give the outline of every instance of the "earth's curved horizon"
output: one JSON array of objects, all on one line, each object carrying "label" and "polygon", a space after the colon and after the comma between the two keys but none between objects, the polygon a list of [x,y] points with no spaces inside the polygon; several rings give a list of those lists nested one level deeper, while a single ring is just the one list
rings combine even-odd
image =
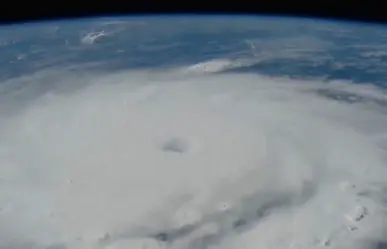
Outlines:
[{"label": "earth's curved horizon", "polygon": [[0,34],[0,249],[241,249],[311,249],[315,248],[360,249],[387,249],[387,26],[301,18],[242,16],[139,16],[133,17],[107,17],[1,26]]}]

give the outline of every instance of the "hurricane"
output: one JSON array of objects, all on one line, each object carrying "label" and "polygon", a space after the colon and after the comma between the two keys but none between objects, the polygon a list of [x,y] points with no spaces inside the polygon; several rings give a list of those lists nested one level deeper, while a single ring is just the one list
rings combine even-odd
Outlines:
[{"label": "hurricane", "polygon": [[[238,69],[261,63],[262,59],[255,54],[247,58],[224,57],[162,67],[123,68],[112,70],[83,63],[53,66],[5,79],[0,83],[0,249],[11,249],[213,249],[260,248],[264,249],[297,248],[381,249],[387,247],[387,95],[384,87],[370,83],[359,84],[343,79],[329,80],[316,77],[290,77],[286,75],[267,75]],[[92,46],[120,31],[103,32],[93,29],[94,35],[80,36],[79,46]]]}]

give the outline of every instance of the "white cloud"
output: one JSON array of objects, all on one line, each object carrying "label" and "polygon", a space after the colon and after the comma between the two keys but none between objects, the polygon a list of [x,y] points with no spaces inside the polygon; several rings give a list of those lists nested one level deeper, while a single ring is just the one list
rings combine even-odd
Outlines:
[{"label": "white cloud", "polygon": [[80,39],[82,44],[86,44],[90,45],[94,43],[97,40],[106,35],[104,31],[99,31],[101,32],[92,32],[88,33]]},{"label": "white cloud", "polygon": [[[189,76],[178,71],[153,72],[144,70],[123,72],[112,74],[92,72],[82,74],[78,71],[41,73],[2,85],[0,131],[0,248],[141,248],[146,245],[150,248],[265,248],[364,248],[364,243],[375,243],[385,238],[387,219],[386,211],[387,115],[381,106],[386,96],[380,89],[343,82],[334,84],[263,77],[251,74],[202,74]],[[362,97],[350,104],[332,96],[338,90]],[[319,89],[331,89],[331,94],[320,94]],[[23,104],[16,102],[24,98],[30,101]],[[358,212],[363,207],[366,212]]]}]

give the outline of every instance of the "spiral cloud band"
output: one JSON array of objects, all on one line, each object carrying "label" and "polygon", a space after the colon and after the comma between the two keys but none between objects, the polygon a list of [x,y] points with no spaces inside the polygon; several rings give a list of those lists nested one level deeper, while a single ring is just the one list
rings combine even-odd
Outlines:
[{"label": "spiral cloud band", "polygon": [[88,70],[82,73],[71,69],[54,69],[7,81],[0,85],[0,248],[17,249],[37,248],[52,249],[74,249],[169,248],[173,249],[246,248],[337,248],[344,249],[383,248],[387,242],[387,96],[383,90],[371,85],[355,85],[349,82],[328,82],[259,76],[255,74],[222,72],[235,64],[223,61],[211,69],[211,63],[162,70],[138,70],[115,72]]}]

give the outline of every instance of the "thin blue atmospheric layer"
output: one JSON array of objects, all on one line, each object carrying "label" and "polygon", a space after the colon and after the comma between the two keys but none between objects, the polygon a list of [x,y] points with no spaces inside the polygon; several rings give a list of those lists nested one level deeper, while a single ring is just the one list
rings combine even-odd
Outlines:
[{"label": "thin blue atmospheric layer", "polygon": [[75,65],[81,63],[90,64],[100,69],[113,70],[145,68],[158,68],[189,65],[215,59],[250,60],[247,64],[229,68],[228,71],[257,73],[265,75],[323,79],[328,80],[348,80],[358,83],[371,83],[382,87],[387,87],[387,28],[379,25],[295,18],[224,16],[212,17],[204,16],[144,17],[120,17],[66,20],[4,26],[0,28],[0,79],[2,80],[36,72],[43,69]]}]

